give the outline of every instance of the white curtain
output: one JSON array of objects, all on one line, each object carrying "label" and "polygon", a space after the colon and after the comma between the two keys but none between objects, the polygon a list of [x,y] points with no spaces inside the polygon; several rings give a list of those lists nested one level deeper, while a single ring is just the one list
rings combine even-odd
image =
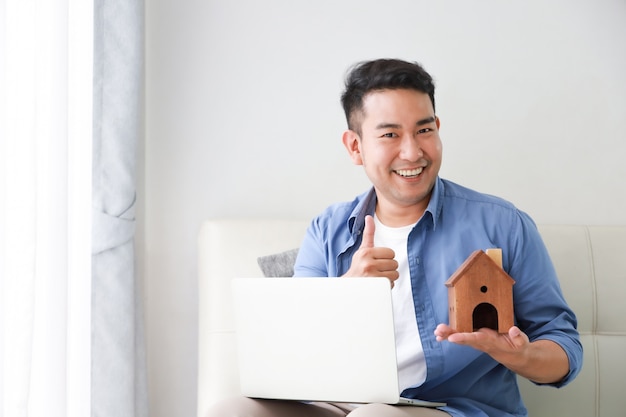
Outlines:
[{"label": "white curtain", "polygon": [[[104,226],[99,219],[104,214],[134,222],[131,203],[122,214],[110,210],[111,193],[101,192],[102,175],[110,159],[102,158],[103,141],[130,141],[132,150],[136,141],[138,119],[133,125],[133,135],[98,134],[103,125],[113,129],[124,122],[112,121],[102,92],[104,88],[119,88],[121,82],[102,75],[109,59],[116,56],[116,48],[101,51],[112,43],[100,41],[104,26],[112,33],[122,27],[111,23],[119,18],[119,10],[103,15],[105,4],[124,4],[120,1],[68,0],[0,0],[0,417],[39,416],[65,417],[146,415],[145,383],[140,316],[131,300],[137,299],[132,261],[132,229],[113,222]],[[114,170],[118,176],[134,178],[134,162],[121,164],[126,170]],[[138,21],[122,20],[119,25],[142,23],[141,6],[134,6],[131,13]],[[131,81],[139,85],[140,57],[139,62],[126,62],[133,67]],[[132,116],[138,116],[138,102],[136,98],[127,105],[134,106]],[[140,37],[132,40],[134,49],[142,43]],[[118,331],[132,323],[132,331]],[[104,182],[115,188],[119,181]],[[123,157],[134,159],[134,151]],[[125,315],[111,313],[123,310]],[[122,280],[130,282],[119,287]],[[112,242],[105,239],[117,236]]]},{"label": "white curtain", "polygon": [[71,0],[61,1],[5,0],[2,4],[1,128],[0,267],[1,316],[0,327],[2,377],[0,399],[2,417],[25,416],[86,416],[90,413],[91,313],[91,193],[93,10],[89,1]]}]

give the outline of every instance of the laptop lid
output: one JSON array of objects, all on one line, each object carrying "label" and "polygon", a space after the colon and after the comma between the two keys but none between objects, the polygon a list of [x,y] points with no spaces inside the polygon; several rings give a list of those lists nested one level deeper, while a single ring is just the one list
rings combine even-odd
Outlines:
[{"label": "laptop lid", "polygon": [[232,283],[234,302],[241,388],[242,394],[249,397],[334,402],[370,402],[397,403],[399,395],[390,282],[384,278],[235,278]]}]

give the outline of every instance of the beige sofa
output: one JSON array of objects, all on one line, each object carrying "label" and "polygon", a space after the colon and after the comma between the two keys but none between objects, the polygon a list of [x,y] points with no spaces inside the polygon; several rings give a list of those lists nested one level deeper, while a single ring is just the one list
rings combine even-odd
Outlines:
[{"label": "beige sofa", "polygon": [[[626,416],[626,226],[567,226],[541,225],[539,228],[558,272],[565,297],[578,316],[582,342],[585,350],[583,370],[574,382],[562,389],[536,386],[520,377],[520,386],[531,417],[577,416],[592,417],[609,417]],[[198,244],[199,272],[199,348],[198,391],[198,417],[203,417],[208,406],[221,398],[239,393],[231,306],[230,279],[235,276],[262,276],[257,261],[258,257],[298,248],[309,221],[254,219],[216,219],[204,222],[200,230]]]}]

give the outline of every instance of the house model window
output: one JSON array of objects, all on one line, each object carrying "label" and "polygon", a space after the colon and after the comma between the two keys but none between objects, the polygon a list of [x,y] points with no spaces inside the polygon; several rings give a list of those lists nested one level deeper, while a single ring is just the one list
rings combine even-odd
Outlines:
[{"label": "house model window", "polygon": [[444,283],[448,288],[449,310],[450,327],[459,332],[472,332],[482,328],[489,328],[505,334],[514,323],[513,310],[513,293],[512,288],[515,282],[502,268],[502,254],[501,249],[490,249],[485,252],[481,250],[474,251],[449,279]]}]

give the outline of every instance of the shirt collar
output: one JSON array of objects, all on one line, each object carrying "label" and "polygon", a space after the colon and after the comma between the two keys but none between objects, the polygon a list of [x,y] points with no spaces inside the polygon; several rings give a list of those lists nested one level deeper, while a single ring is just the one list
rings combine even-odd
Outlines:
[{"label": "shirt collar", "polygon": [[364,228],[365,216],[369,214],[373,216],[375,213],[377,199],[374,187],[373,187],[359,198],[359,202],[353,210],[348,219],[348,227],[352,236],[355,236],[361,233]]},{"label": "shirt collar", "polygon": [[433,229],[436,229],[441,215],[444,198],[445,187],[444,183],[441,178],[437,177],[432,193],[431,198],[427,207],[426,212],[429,212],[431,214],[433,223]]}]

